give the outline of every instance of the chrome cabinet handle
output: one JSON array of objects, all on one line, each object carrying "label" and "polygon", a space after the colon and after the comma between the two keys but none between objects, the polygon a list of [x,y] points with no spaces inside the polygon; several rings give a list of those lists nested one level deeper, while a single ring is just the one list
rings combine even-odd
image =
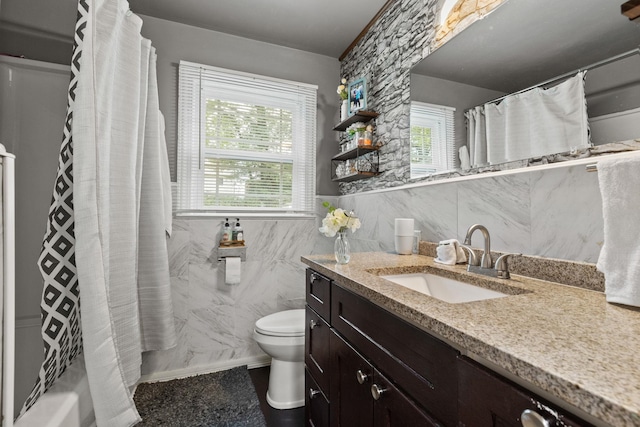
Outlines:
[{"label": "chrome cabinet handle", "polygon": [[381,398],[382,394],[386,392],[387,390],[376,384],[371,385],[371,393],[374,400],[378,400]]},{"label": "chrome cabinet handle", "polygon": [[364,384],[367,380],[368,382],[369,375],[368,375],[361,370],[358,370],[356,373],[356,377],[359,384]]},{"label": "chrome cabinet handle", "polygon": [[551,427],[553,421],[533,410],[525,409],[521,415],[521,422],[523,427]]},{"label": "chrome cabinet handle", "polygon": [[314,283],[317,279],[318,281],[318,276],[316,274],[312,273],[310,275],[310,283]]},{"label": "chrome cabinet handle", "polygon": [[309,323],[309,328],[312,329],[316,328],[321,326],[321,323],[316,321],[312,319]]},{"label": "chrome cabinet handle", "polygon": [[310,399],[314,399],[317,395],[321,393],[321,391],[319,390],[315,390],[311,388],[309,390],[309,397]]}]

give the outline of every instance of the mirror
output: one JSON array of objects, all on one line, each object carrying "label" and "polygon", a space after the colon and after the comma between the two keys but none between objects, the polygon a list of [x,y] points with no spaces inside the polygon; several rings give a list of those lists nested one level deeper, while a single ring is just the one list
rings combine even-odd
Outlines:
[{"label": "mirror", "polygon": [[[640,138],[640,56],[638,48],[640,44],[640,22],[633,22],[620,13],[620,4],[624,1],[598,0],[507,0],[483,18],[473,23],[433,51],[411,70],[411,101],[455,108],[453,126],[455,130],[453,163],[437,172],[461,168],[457,150],[468,142],[464,114],[468,109],[576,71],[588,69],[585,80],[585,90],[592,144],[597,145]],[[621,57],[610,63],[591,68],[590,66],[614,57]],[[558,80],[548,85],[553,86],[562,80]],[[411,123],[417,122],[412,115]]]}]

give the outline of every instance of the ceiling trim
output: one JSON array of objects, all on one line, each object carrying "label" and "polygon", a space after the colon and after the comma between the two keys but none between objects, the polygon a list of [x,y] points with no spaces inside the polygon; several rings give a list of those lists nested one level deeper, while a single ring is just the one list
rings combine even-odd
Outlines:
[{"label": "ceiling trim", "polygon": [[366,34],[369,30],[381,17],[397,0],[387,0],[387,1],[353,41],[341,55],[338,59],[341,61],[350,53],[357,44]]}]

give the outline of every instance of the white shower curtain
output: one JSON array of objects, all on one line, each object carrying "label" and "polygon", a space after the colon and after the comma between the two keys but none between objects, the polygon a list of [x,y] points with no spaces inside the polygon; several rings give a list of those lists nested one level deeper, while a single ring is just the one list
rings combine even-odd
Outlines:
[{"label": "white shower curtain", "polygon": [[142,20],[130,12],[127,0],[89,0],[89,16],[87,20],[72,128],[74,147],[74,200],[77,274],[80,291],[82,332],[85,362],[98,426],[130,426],[141,420],[133,403],[131,390],[140,377],[141,355],[143,351],[170,348],[176,343],[170,292],[166,238],[171,229],[170,186],[163,120],[158,105],[155,49],[140,34]]},{"label": "white shower curtain", "polygon": [[471,162],[472,166],[479,166],[487,163],[494,164],[563,152],[568,152],[575,148],[586,148],[589,144],[588,123],[584,85],[585,72],[581,72],[561,83],[548,89],[536,88],[506,97],[499,103],[488,103],[465,112],[468,131]]}]

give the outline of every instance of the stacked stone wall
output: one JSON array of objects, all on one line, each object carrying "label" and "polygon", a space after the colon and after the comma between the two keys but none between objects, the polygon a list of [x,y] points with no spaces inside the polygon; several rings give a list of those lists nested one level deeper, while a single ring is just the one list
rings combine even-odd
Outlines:
[{"label": "stacked stone wall", "polygon": [[410,83],[410,69],[428,54],[430,41],[435,37],[436,11],[438,0],[398,0],[371,28],[365,36],[343,60],[341,64],[341,75],[352,81],[362,77],[366,78],[367,88],[367,109],[380,113],[376,121],[376,140],[383,144],[379,152],[380,175],[370,178],[340,184],[340,194],[348,194],[375,189],[393,187],[406,183],[410,177],[409,136]]}]

